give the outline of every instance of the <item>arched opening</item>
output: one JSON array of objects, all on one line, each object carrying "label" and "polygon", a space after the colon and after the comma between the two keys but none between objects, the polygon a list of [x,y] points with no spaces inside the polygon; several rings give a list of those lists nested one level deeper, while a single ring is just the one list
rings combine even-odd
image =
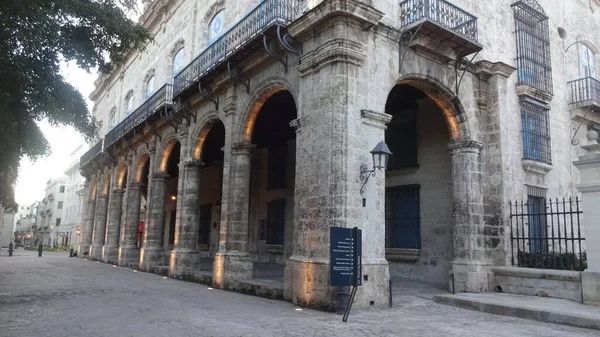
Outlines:
[{"label": "arched opening", "polygon": [[168,145],[165,153],[163,170],[168,176],[166,181],[165,200],[165,205],[164,209],[165,213],[165,223],[163,237],[163,246],[165,249],[166,256],[168,257],[169,251],[173,249],[175,237],[175,230],[177,207],[177,200],[180,156],[181,146],[180,141],[175,141]]},{"label": "arched opening", "polygon": [[[140,159],[138,164],[137,173],[137,181],[140,185],[140,213],[139,222],[144,222],[144,231],[147,224],[145,224],[146,218],[145,216],[149,200],[148,199],[149,180],[150,158],[146,153]],[[142,228],[138,226],[137,239],[137,247],[140,248],[142,247],[143,237],[143,231],[141,231]]]},{"label": "arched opening", "polygon": [[449,112],[443,109],[424,91],[408,84],[398,84],[391,90],[386,103],[385,112],[393,116],[385,133],[385,140],[393,154],[390,160],[386,176],[385,211],[385,237],[386,257],[390,263],[390,276],[398,278],[410,278],[438,283],[446,283],[453,256],[453,199],[451,161],[446,145],[453,138],[450,131],[458,129],[448,120],[455,120],[454,116],[448,116]]},{"label": "arched opening", "polygon": [[208,252],[200,255],[204,257],[213,257],[217,249],[219,237],[220,212],[223,178],[223,165],[224,155],[223,148],[225,145],[225,128],[222,122],[216,121],[203,132],[200,135],[199,154],[201,163],[200,172],[200,188],[198,214],[198,226],[197,245],[200,252]]},{"label": "arched opening", "polygon": [[[251,132],[251,143],[256,146],[252,153],[251,166],[249,208],[249,250],[257,254],[257,262],[284,264],[292,251],[293,218],[295,172],[296,132],[290,125],[291,121],[297,118],[297,111],[295,101],[290,92],[286,90],[269,91],[267,98],[257,100],[262,104],[254,115],[250,114],[248,123],[253,123],[251,130],[245,129]],[[260,271],[256,268],[255,275]],[[283,268],[280,275],[283,276]]]}]

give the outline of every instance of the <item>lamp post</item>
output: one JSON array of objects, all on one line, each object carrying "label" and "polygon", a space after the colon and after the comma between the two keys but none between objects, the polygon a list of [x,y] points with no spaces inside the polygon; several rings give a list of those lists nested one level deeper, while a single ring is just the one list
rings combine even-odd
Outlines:
[{"label": "lamp post", "polygon": [[361,180],[364,180],[360,190],[361,195],[364,191],[364,187],[371,176],[375,177],[377,170],[386,170],[389,157],[392,153],[386,143],[382,141],[383,142],[379,142],[371,152],[372,157],[373,161],[373,168],[369,170],[364,166],[361,167],[360,176]]}]

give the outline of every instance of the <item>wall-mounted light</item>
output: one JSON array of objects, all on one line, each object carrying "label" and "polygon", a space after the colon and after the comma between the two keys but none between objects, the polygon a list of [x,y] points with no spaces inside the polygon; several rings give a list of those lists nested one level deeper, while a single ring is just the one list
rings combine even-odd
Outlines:
[{"label": "wall-mounted light", "polygon": [[375,177],[376,170],[386,170],[389,157],[392,154],[389,148],[385,142],[379,142],[371,152],[373,161],[373,167],[370,171],[363,166],[361,167],[360,176],[361,180],[364,180],[360,190],[361,195],[364,191],[364,188],[370,176]]},{"label": "wall-mounted light", "polygon": [[170,199],[172,200],[176,200],[177,198],[177,192],[175,188],[171,193],[170,195]]}]

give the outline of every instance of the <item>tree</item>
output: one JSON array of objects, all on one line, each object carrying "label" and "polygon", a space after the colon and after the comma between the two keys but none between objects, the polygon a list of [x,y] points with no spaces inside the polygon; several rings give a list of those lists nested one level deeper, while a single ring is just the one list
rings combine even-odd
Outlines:
[{"label": "tree", "polygon": [[95,69],[105,73],[123,62],[125,53],[133,49],[142,50],[150,38],[148,31],[141,25],[130,20],[125,14],[137,11],[136,0],[0,0],[0,203],[7,208],[15,208],[13,185],[17,179],[20,158],[25,155],[35,160],[49,154],[49,144],[36,123],[46,118],[53,125],[71,125],[89,141],[97,136],[98,123],[90,113],[82,95],[59,74],[61,61],[75,61],[78,66],[87,71]]}]

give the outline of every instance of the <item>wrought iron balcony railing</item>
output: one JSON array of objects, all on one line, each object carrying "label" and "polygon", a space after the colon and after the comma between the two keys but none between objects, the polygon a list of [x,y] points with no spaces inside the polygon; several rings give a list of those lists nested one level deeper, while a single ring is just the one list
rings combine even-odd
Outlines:
[{"label": "wrought iron balcony railing", "polygon": [[568,95],[569,103],[572,104],[587,102],[595,102],[594,105],[600,105],[600,81],[594,78],[590,77],[587,77],[575,80],[574,80],[567,83],[568,89]]},{"label": "wrought iron balcony railing", "polygon": [[80,167],[84,166],[89,162],[97,155],[101,152],[102,152],[103,146],[102,148],[103,141],[102,139],[80,157]]},{"label": "wrought iron balcony railing", "polygon": [[301,16],[305,7],[306,0],[264,0],[249,13],[207,48],[182,70],[175,76],[174,85],[174,97],[178,97],[183,91],[199,81],[204,76],[223,63],[235,53],[246,46],[270,28],[277,25],[286,26]]},{"label": "wrought iron balcony railing", "polygon": [[444,28],[461,35],[470,40],[476,42],[478,38],[477,19],[475,16],[444,0],[405,0],[400,3],[400,21],[401,29],[424,20],[428,20]]},{"label": "wrought iron balcony railing", "polygon": [[107,133],[104,142],[104,149],[108,148],[130,131],[145,121],[158,111],[159,109],[171,104],[173,95],[173,86],[166,83],[129,115],[120,123]]}]

